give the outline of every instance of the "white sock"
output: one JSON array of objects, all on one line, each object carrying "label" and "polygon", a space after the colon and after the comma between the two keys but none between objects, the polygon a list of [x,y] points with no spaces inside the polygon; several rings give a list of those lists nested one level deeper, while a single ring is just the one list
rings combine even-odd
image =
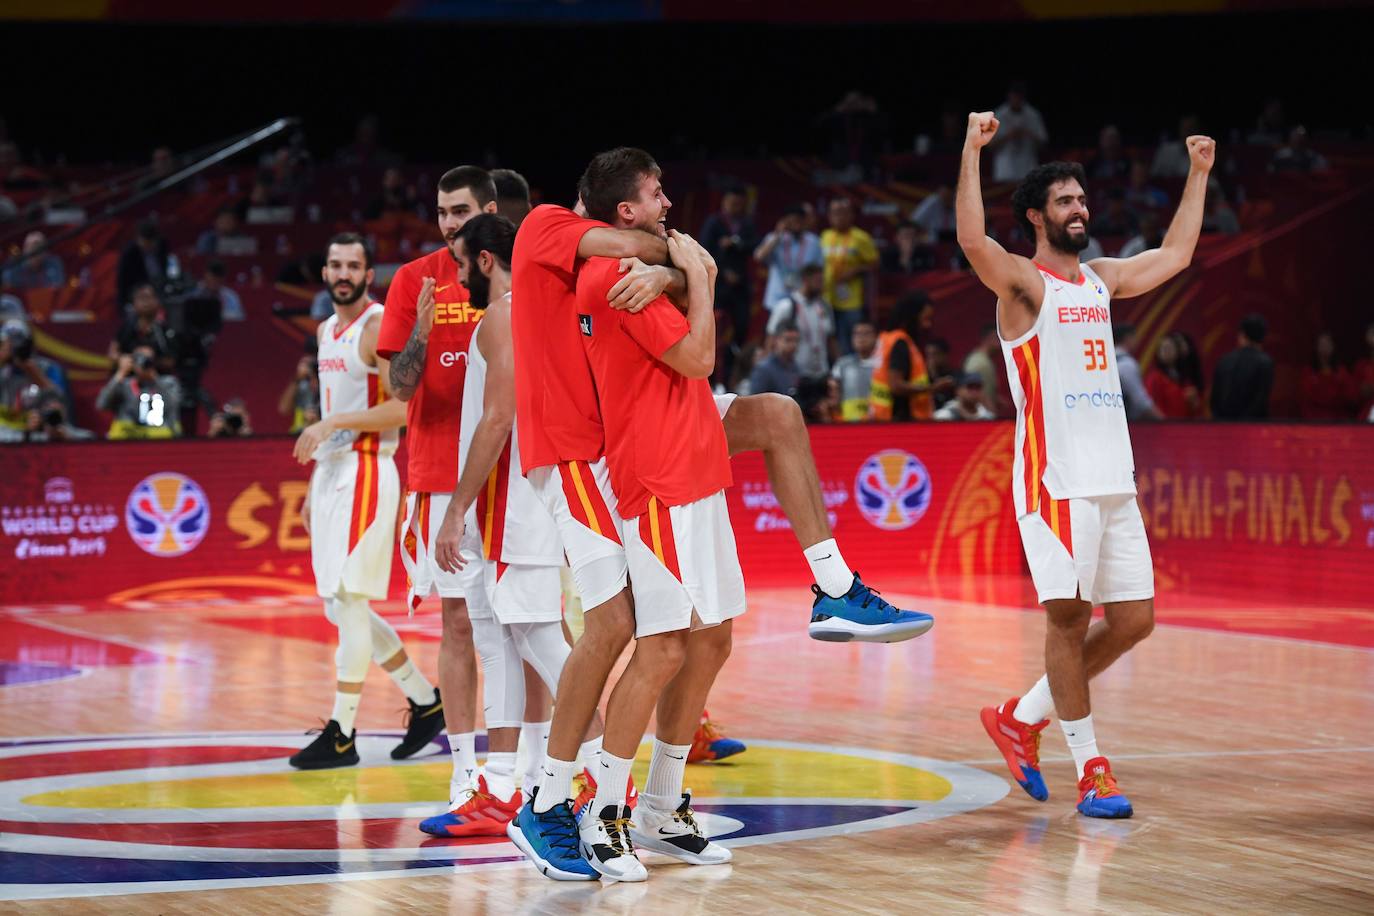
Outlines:
[{"label": "white sock", "polygon": [[598,778],[596,767],[602,748],[603,736],[599,736],[582,743],[579,748],[577,764],[581,768],[585,768],[592,772],[594,778]]},{"label": "white sock", "polygon": [[824,593],[833,597],[843,597],[853,585],[854,574],[842,557],[835,539],[831,538],[806,548],[803,552],[816,583]]},{"label": "white sock", "polygon": [[495,797],[503,801],[509,801],[515,792],[515,776],[516,752],[489,752],[482,773],[486,780],[488,792]]},{"label": "white sock", "polygon": [[521,780],[522,787],[528,796],[529,789],[537,785],[547,747],[547,741],[551,722],[523,722],[521,726],[520,745],[523,749],[525,762]]},{"label": "white sock", "polygon": [[619,807],[626,805],[628,793],[628,785],[633,759],[621,758],[609,753],[603,747],[599,756],[599,767],[593,772],[597,783],[597,791],[592,809],[597,816],[607,805]]},{"label": "white sock", "polygon": [[437,692],[434,687],[408,657],[406,662],[398,668],[388,672],[391,678],[410,700],[418,705],[425,706],[432,705],[437,697]]},{"label": "white sock", "polygon": [[656,738],[654,744],[647,780],[641,795],[656,810],[675,810],[681,802],[686,759],[692,745],[675,745],[667,744]]},{"label": "white sock", "polygon": [[533,807],[536,813],[546,812],[558,804],[569,800],[572,786],[572,778],[577,766],[574,761],[564,761],[546,756]]},{"label": "white sock", "polygon": [[450,789],[450,802],[459,802],[461,796],[475,785],[478,768],[474,745],[475,741],[475,733],[465,733],[449,737],[453,767]]},{"label": "white sock", "polygon": [[331,718],[338,723],[344,735],[348,736],[353,734],[355,727],[355,720],[360,701],[361,693],[336,692],[335,700]]},{"label": "white sock", "polygon": [[1048,682],[1047,675],[1043,675],[1027,693],[1020,698],[1012,715],[1016,721],[1029,725],[1037,724],[1051,715],[1054,711],[1053,699]]},{"label": "white sock", "polygon": [[1079,780],[1083,777],[1086,763],[1096,757],[1100,756],[1097,746],[1091,714],[1079,720],[1060,720],[1060,725],[1074,760]]}]

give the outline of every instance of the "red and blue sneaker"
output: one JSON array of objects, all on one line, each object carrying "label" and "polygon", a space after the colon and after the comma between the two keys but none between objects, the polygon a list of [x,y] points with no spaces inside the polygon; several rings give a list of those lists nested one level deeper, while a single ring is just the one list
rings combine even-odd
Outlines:
[{"label": "red and blue sneaker", "polygon": [[507,828],[522,808],[522,794],[517,790],[509,800],[503,801],[489,793],[485,777],[479,774],[476,788],[469,793],[467,799],[446,813],[429,818],[420,823],[419,829],[428,834],[441,837],[498,837],[507,835]]},{"label": "red and blue sneaker", "polygon": [[1129,799],[1120,792],[1107,759],[1099,756],[1091,759],[1085,765],[1083,778],[1078,782],[1079,794],[1077,810],[1085,816],[1099,818],[1130,818],[1134,813]]},{"label": "red and blue sneaker", "polygon": [[725,736],[722,729],[710,720],[708,712],[704,711],[698,730],[694,735],[692,744],[685,762],[692,763],[718,761],[741,753],[747,749],[743,742]]},{"label": "red and blue sneaker", "polygon": [[1003,756],[1014,780],[1029,795],[1038,801],[1047,801],[1049,794],[1040,771],[1038,754],[1042,730],[1050,723],[1045,719],[1033,725],[1028,725],[1015,719],[1013,714],[1019,699],[1014,697],[997,707],[986,707],[981,710],[980,717],[985,730]]},{"label": "red and blue sneaker", "polygon": [[[571,806],[575,819],[580,823],[584,813],[595,798],[598,784],[588,769],[584,768],[583,772],[574,775],[572,787],[573,791],[573,799]],[[633,811],[638,804],[638,793],[634,783],[633,776],[628,780],[626,806]]]}]

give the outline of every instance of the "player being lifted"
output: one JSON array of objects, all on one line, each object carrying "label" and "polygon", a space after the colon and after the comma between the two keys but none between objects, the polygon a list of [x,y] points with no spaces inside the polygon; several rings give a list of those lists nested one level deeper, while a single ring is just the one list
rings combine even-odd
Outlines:
[{"label": "player being lifted", "polygon": [[[982,710],[982,721],[1019,785],[1037,801],[1049,798],[1037,760],[1040,734],[1056,712],[1077,768],[1080,813],[1093,817],[1130,817],[1133,811],[1095,741],[1088,682],[1152,631],[1154,583],[1150,550],[1136,498],[1133,457],[1116,364],[1110,312],[1111,299],[1141,296],[1188,267],[1201,229],[1207,180],[1216,153],[1213,139],[1199,135],[1186,139],[1191,165],[1180,206],[1161,247],[1126,259],[1099,258],[1085,264],[1078,259],[1089,240],[1090,220],[1081,165],[1059,161],[1036,167],[1022,181],[1011,199],[1015,217],[1035,243],[1033,260],[1012,254],[986,235],[979,169],[981,149],[994,138],[999,124],[991,112],[969,114],[956,203],[958,241],[981,282],[997,295],[997,325],[1017,413],[1012,486],[1018,523],[1033,582],[1046,613],[1045,674],[1024,696]],[[1104,620],[1091,622],[1093,605],[1104,605]]]},{"label": "player being lifted", "polygon": [[336,699],[330,720],[313,743],[289,759],[294,767],[313,770],[358,763],[354,724],[367,667],[374,659],[406,694],[410,705],[407,734],[391,755],[397,759],[409,757],[435,737],[443,725],[439,695],[409,659],[394,629],[369,606],[368,599],[385,599],[390,579],[400,482],[393,457],[406,410],[401,402],[388,398],[388,361],[376,353],[383,308],[367,295],[373,276],[370,253],[362,236],[347,232],[330,239],[323,275],[335,312],[317,328],[322,420],[300,432],[294,454],[301,463],[316,462],[302,516],[311,535],[312,565],[328,619],[339,628]]}]

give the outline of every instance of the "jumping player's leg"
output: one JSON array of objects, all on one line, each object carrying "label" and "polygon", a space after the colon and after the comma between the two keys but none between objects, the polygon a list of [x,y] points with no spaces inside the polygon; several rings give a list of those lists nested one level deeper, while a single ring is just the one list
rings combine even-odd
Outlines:
[{"label": "jumping player's leg", "polygon": [[811,636],[828,641],[899,641],[923,634],[934,624],[929,614],[896,609],[865,586],[846,562],[831,532],[804,418],[795,400],[778,394],[763,394],[718,401],[731,455],[754,450],[762,451],[771,486],[780,506],[790,521],[816,582]]}]

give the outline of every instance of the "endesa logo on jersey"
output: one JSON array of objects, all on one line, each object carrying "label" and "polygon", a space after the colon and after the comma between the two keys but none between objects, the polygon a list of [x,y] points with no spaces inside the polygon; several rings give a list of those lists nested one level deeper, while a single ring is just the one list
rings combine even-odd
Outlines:
[{"label": "endesa logo on jersey", "polygon": [[175,557],[192,551],[204,538],[209,529],[210,505],[204,491],[194,480],[177,473],[161,472],[146,477],[133,488],[126,505],[125,520],[131,539],[141,548],[154,556]]},{"label": "endesa logo on jersey", "polygon": [[467,353],[460,351],[441,351],[437,358],[440,365],[447,368],[466,363],[467,359]]},{"label": "endesa logo on jersey", "polygon": [[917,457],[905,451],[892,449],[879,452],[866,459],[860,467],[855,483],[856,504],[866,520],[876,527],[890,531],[903,530],[916,524],[926,513],[932,499],[932,482],[926,467]]},{"label": "endesa logo on jersey", "polygon": [[1111,392],[1100,390],[1092,392],[1081,392],[1077,394],[1067,393],[1064,397],[1064,402],[1066,409],[1090,408],[1109,408],[1124,409],[1124,399],[1122,394],[1118,392]]}]

